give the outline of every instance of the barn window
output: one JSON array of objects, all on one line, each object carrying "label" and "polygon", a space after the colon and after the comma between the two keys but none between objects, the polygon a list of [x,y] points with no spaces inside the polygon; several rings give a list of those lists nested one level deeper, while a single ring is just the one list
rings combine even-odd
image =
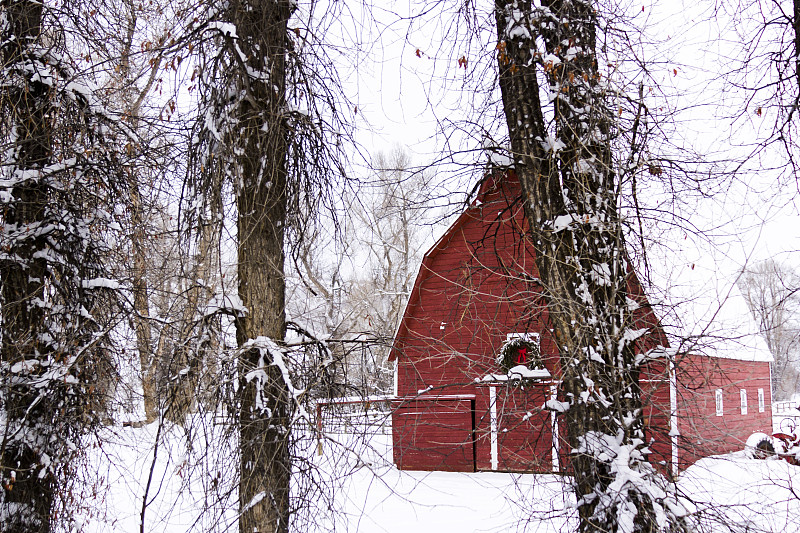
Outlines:
[{"label": "barn window", "polygon": [[759,387],[758,392],[758,408],[760,413],[763,413],[765,410],[765,402],[764,389]]},{"label": "barn window", "polygon": [[514,333],[508,335],[506,340],[497,356],[497,362],[507,371],[516,366],[522,365],[528,368],[545,368],[541,358],[539,337],[539,333]]},{"label": "barn window", "polygon": [[745,416],[748,412],[747,399],[747,393],[746,389],[740,389],[740,402],[741,414]]},{"label": "barn window", "polygon": [[716,412],[716,416],[723,416],[723,396],[722,389],[716,389],[715,394]]}]

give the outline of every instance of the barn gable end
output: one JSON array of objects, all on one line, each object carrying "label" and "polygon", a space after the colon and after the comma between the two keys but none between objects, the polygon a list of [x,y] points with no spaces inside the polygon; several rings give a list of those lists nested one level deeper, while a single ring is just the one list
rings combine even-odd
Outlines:
[{"label": "barn gable end", "polygon": [[[548,310],[541,295],[534,255],[522,207],[520,189],[513,172],[499,172],[487,178],[475,200],[425,256],[395,339],[392,358],[396,360],[396,397],[393,418],[394,460],[403,469],[468,471],[491,470],[547,472],[566,469],[565,431],[553,409],[544,409],[545,401],[557,407],[559,366],[558,351],[548,323]],[[647,431],[653,461],[664,465],[685,466],[704,454],[702,446],[695,444],[712,434],[715,453],[741,447],[739,439],[767,422],[768,416],[758,412],[756,390],[764,384],[753,380],[747,389],[754,410],[748,418],[720,417],[711,425],[700,421],[709,418],[707,397],[722,387],[729,397],[736,386],[724,378],[726,368],[748,371],[748,364],[710,358],[693,358],[685,374],[712,369],[705,381],[682,376],[684,367],[671,365],[667,355],[646,364],[641,377]],[[538,379],[507,381],[496,357],[508,339],[523,337],[538,348]],[[647,328],[637,347],[641,354],[669,344],[634,272],[629,271],[628,296],[637,304],[632,329]],[[765,369],[750,362],[750,374],[761,377]],[[687,446],[685,456],[679,457],[679,446]],[[536,349],[520,357],[534,357]],[[767,363],[766,382],[768,391],[769,376]]]}]

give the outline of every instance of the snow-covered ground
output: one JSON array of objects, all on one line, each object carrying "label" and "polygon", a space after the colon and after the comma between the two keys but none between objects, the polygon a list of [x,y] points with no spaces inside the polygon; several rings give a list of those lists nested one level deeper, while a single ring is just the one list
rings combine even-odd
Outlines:
[{"label": "snow-covered ground", "polygon": [[[316,442],[309,440],[307,453],[315,480],[328,487],[312,496],[312,511],[303,518],[300,530],[304,533],[338,531],[418,533],[514,531],[553,532],[570,530],[574,514],[571,507],[572,498],[563,478],[553,475],[521,475],[501,473],[400,472],[391,465],[390,437],[382,433],[368,436],[327,434],[320,454]],[[81,520],[82,531],[134,533],[140,530],[144,494],[147,487],[144,532],[238,531],[235,520],[236,493],[226,481],[234,465],[230,442],[209,419],[196,418],[190,427],[192,447],[188,449],[185,429],[176,427],[159,432],[156,424],[140,428],[109,428],[103,436],[104,445],[91,448],[92,482],[83,488]],[[703,514],[703,531],[800,532],[800,469],[778,460],[751,460],[743,452],[704,459],[683,473],[677,486],[689,510]]]},{"label": "snow-covered ground", "polygon": [[[711,524],[725,523],[738,525],[737,532],[800,532],[800,469],[781,460],[756,460],[746,458],[743,451],[732,454],[703,459],[685,471],[679,481],[679,490],[686,496],[687,506],[694,511],[702,511]],[[718,526],[710,530],[715,531],[722,529]]]}]

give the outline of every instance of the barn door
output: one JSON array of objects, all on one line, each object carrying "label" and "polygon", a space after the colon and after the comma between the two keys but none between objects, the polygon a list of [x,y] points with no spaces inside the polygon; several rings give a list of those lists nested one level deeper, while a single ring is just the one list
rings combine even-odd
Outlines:
[{"label": "barn door", "polygon": [[421,398],[400,400],[396,401],[393,411],[393,452],[395,464],[401,469],[410,470],[434,470],[468,472],[475,472],[474,427],[474,398],[461,398],[456,399],[448,398]]},{"label": "barn door", "polygon": [[540,472],[550,472],[554,470],[554,450],[552,413],[542,408],[544,404],[550,397],[551,391],[549,385],[537,384],[498,387],[496,393],[497,469],[502,470]]}]

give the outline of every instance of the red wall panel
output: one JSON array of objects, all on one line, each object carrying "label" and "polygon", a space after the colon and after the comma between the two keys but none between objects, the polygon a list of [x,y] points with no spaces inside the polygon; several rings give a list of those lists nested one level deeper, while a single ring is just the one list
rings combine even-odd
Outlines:
[{"label": "red wall panel", "polygon": [[[680,432],[680,462],[683,469],[699,458],[743,449],[745,441],[754,431],[772,433],[770,395],[769,363],[690,355],[682,357],[677,363],[678,421]],[[715,395],[717,389],[722,390],[723,415],[717,417]],[[747,415],[741,412],[740,389],[746,390],[748,403]],[[765,407],[763,412],[759,412],[758,388],[764,389]]]}]

